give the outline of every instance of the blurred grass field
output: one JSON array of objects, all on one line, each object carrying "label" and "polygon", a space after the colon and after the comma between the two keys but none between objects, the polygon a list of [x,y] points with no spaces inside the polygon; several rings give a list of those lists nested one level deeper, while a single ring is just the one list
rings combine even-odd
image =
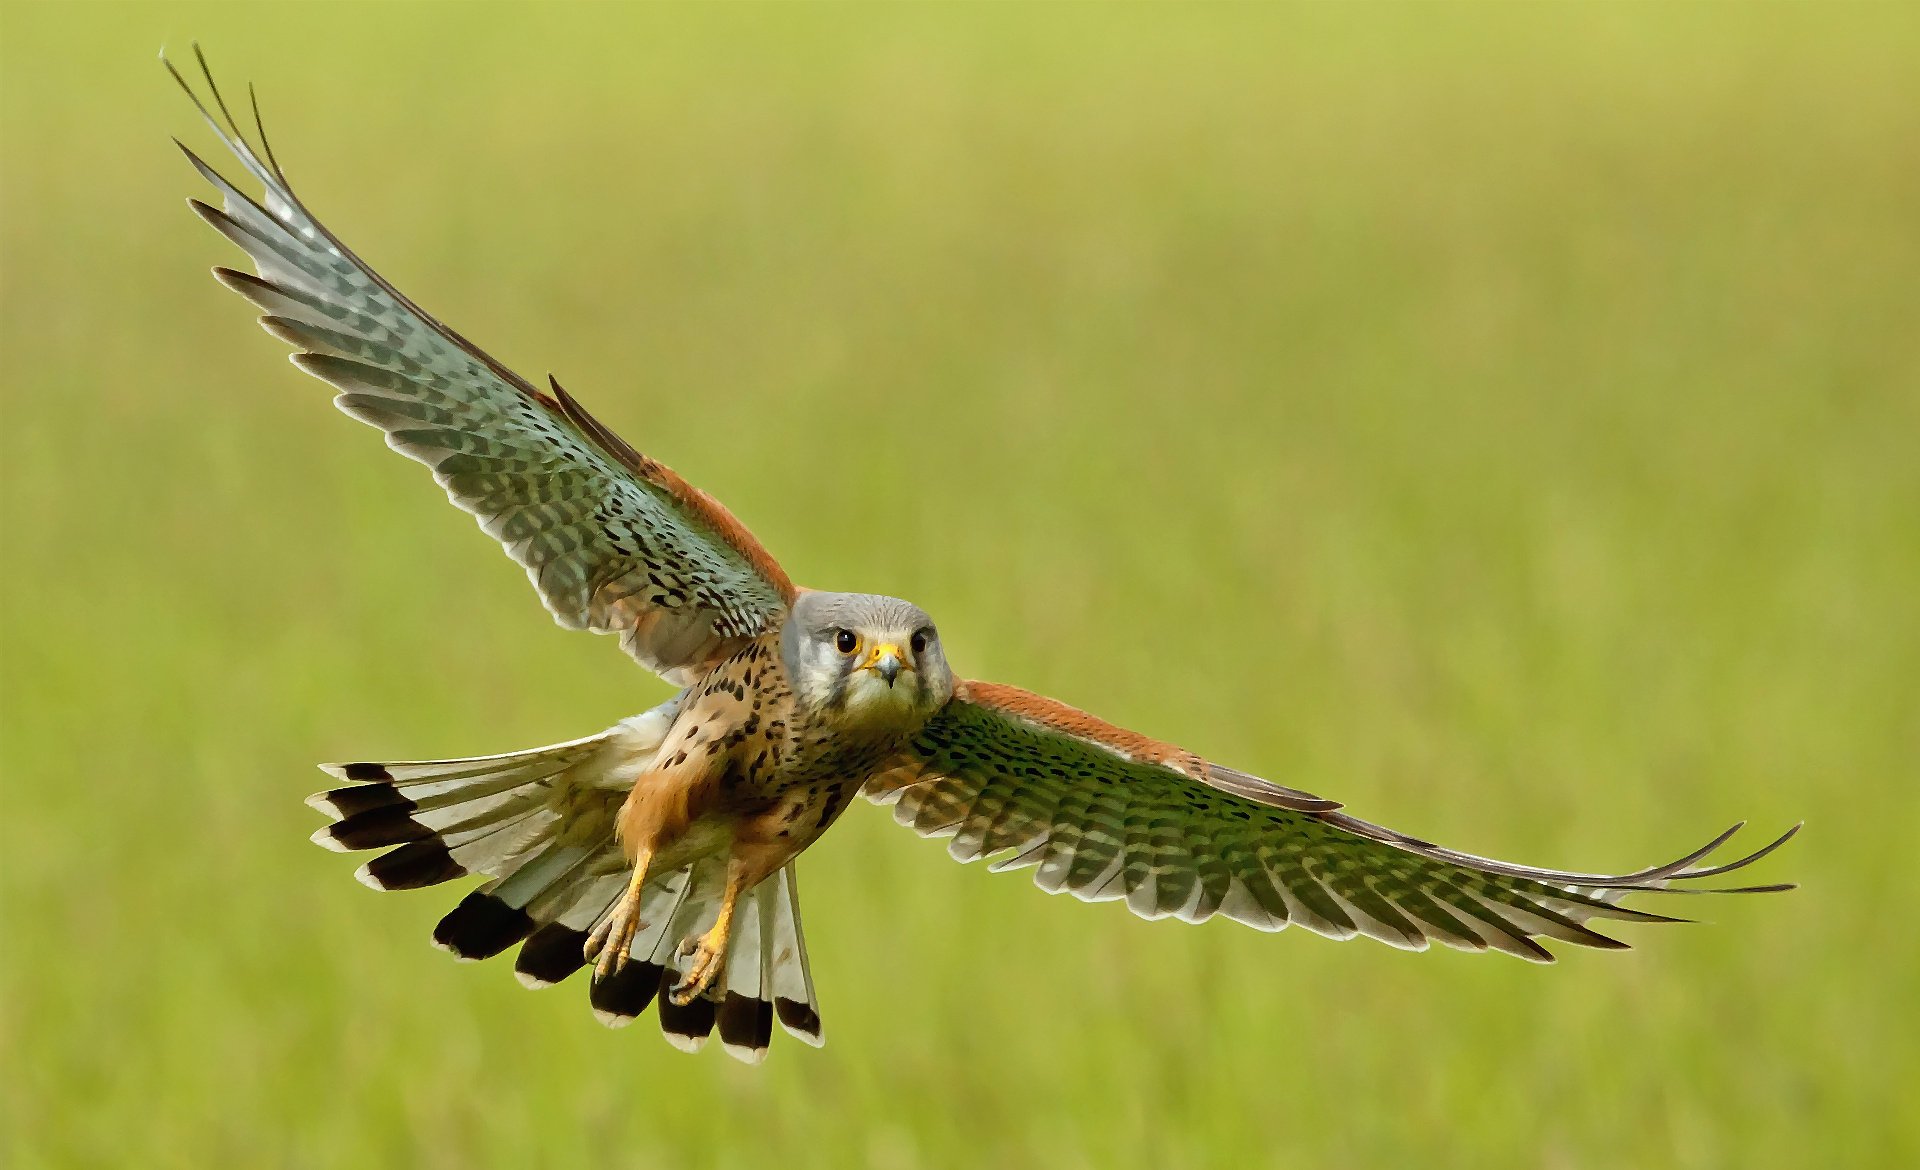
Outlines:
[{"label": "blurred grass field", "polygon": [[[1920,732],[1920,22],[1901,6],[1382,9],[207,7],[10,6],[0,17],[3,542],[0,1163],[10,1167],[1401,1167],[1895,1167],[1920,1160],[1920,955],[1910,905]],[[594,1024],[580,983],[528,994],[501,961],[461,967],[425,945],[450,892],[374,896],[306,840],[315,760],[480,754],[584,735],[667,694],[610,643],[553,628],[517,570],[411,466],[338,414],[205,271],[238,256],[181,205],[207,192],[166,140],[209,141],[152,56],[200,38],[229,87],[257,81],[278,152],[317,213],[403,289],[526,375],[552,371],[623,435],[724,499],[804,583],[904,594],[936,615],[961,672],[1030,686],[1456,847],[1540,864],[1619,869],[1671,857],[1737,818],[1810,828],[1754,878],[1804,883],[1785,897],[1658,904],[1713,925],[1630,930],[1631,954],[1568,953],[1558,965],[1142,921],[963,867],[861,806],[802,863],[829,1046],[780,1043],[758,1071]]]}]

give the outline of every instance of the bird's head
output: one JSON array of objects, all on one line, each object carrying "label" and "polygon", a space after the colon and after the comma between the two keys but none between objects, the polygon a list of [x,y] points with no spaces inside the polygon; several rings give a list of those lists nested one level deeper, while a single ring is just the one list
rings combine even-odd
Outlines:
[{"label": "bird's head", "polygon": [[917,606],[895,598],[864,594],[806,592],[797,599],[783,631],[783,655],[793,690],[802,703],[833,720],[878,730],[913,730],[952,696],[953,682],[935,626]]}]

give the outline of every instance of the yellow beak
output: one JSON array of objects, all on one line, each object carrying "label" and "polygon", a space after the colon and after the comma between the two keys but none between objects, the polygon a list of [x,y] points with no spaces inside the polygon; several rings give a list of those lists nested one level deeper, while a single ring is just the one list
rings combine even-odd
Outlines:
[{"label": "yellow beak", "polygon": [[874,648],[862,664],[862,669],[872,669],[877,671],[891,687],[902,669],[911,669],[898,646],[891,643],[882,643]]}]

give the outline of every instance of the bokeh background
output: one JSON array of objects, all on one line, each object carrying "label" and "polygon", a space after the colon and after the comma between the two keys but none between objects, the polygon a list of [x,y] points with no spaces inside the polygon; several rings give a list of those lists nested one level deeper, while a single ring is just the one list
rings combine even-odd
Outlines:
[{"label": "bokeh background", "polygon": [[[1920,723],[1920,26],[1911,7],[1266,8],[221,6],[9,6],[0,29],[4,548],[0,1163],[13,1167],[518,1167],[1901,1166],[1920,1158],[1920,960],[1911,901]],[[375,896],[307,841],[316,759],[465,756],[590,733],[668,693],[604,642],[553,628],[512,565],[411,466],[338,414],[205,271],[237,256],[182,206],[205,189],[166,140],[210,141],[153,57],[197,37],[231,88],[257,81],[280,155],[317,212],[414,297],[530,376],[552,370],[622,434],[725,499],[805,583],[914,597],[938,617],[961,670],[1038,689],[1456,847],[1543,864],[1619,869],[1676,855],[1737,818],[1810,828],[1755,878],[1804,882],[1794,895],[1667,904],[1713,925],[1631,930],[1631,954],[1568,953],[1558,966],[1138,920],[961,866],[862,805],[803,863],[829,1044],[780,1043],[760,1070],[594,1024],[580,983],[528,994],[501,961],[461,967],[426,946],[450,891]]]}]

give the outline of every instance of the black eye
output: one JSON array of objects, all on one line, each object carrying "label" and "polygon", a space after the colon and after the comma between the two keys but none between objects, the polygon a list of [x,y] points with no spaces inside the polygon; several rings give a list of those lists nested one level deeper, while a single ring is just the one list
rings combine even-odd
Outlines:
[{"label": "black eye", "polygon": [[911,638],[910,644],[912,652],[916,655],[923,653],[927,647],[929,639],[928,633],[924,630],[914,632]]},{"label": "black eye", "polygon": [[845,629],[839,629],[834,640],[836,647],[842,654],[852,654],[858,646],[858,637],[850,631]]}]

